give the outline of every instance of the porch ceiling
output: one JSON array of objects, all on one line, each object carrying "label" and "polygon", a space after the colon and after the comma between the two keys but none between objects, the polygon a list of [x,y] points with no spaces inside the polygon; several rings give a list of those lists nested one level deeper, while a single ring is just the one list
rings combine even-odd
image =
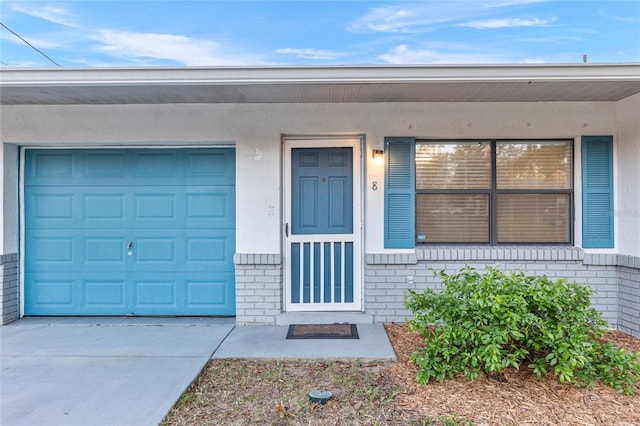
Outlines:
[{"label": "porch ceiling", "polygon": [[536,65],[433,66],[344,66],[322,67],[149,68],[30,69],[3,69],[0,75],[0,101],[1,105],[76,104],[152,104],[175,103],[332,103],[355,102],[536,102],[559,101],[617,101],[640,92],[640,64],[614,64]]}]

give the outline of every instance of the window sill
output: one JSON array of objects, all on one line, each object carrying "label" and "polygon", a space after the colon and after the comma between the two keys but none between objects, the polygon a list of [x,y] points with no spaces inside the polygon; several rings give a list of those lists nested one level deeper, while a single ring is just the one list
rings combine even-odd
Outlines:
[{"label": "window sill", "polygon": [[486,261],[585,261],[585,252],[580,248],[568,246],[470,246],[420,246],[415,249],[415,254],[366,254],[366,263],[370,265],[413,264],[424,261],[454,261],[463,262]]},{"label": "window sill", "polygon": [[419,260],[444,260],[467,261],[494,261],[498,260],[519,261],[580,261],[584,259],[584,253],[582,249],[570,246],[460,246],[440,246],[436,247],[420,247],[416,248],[416,254]]}]

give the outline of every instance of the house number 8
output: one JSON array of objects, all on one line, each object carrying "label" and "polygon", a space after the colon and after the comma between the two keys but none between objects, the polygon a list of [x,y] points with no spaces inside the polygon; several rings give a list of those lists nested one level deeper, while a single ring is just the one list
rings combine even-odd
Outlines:
[{"label": "house number 8", "polygon": [[371,187],[373,191],[376,191],[378,189],[377,185],[377,181],[373,181],[372,183],[372,187]]}]

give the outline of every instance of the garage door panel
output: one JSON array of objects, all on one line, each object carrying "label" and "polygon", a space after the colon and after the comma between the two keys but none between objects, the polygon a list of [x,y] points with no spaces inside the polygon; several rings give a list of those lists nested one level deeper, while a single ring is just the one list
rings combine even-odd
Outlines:
[{"label": "garage door panel", "polygon": [[214,187],[216,186],[203,186],[166,187],[156,188],[142,187],[132,196],[133,212],[137,228],[164,228],[168,227],[189,229],[198,228],[213,229],[224,228],[234,228],[235,208],[235,188],[231,186]]},{"label": "garage door panel", "polygon": [[191,227],[203,227],[208,223],[208,227],[221,228],[228,227],[232,223],[235,216],[235,188],[231,186],[224,186],[220,187],[208,187],[202,188],[198,191],[191,188],[187,188],[185,203],[186,208],[185,213],[185,219]]},{"label": "garage door panel", "polygon": [[25,218],[31,229],[46,228],[67,229],[121,227],[126,226],[127,216],[126,208],[131,203],[127,200],[128,196],[120,187],[103,188],[88,186],[59,187],[41,186],[29,186],[25,198]]},{"label": "garage door panel", "polygon": [[235,230],[229,229],[224,230],[209,231],[200,233],[190,232],[185,238],[185,263],[191,267],[196,267],[202,263],[210,264],[218,270],[234,270],[233,256],[235,252]]},{"label": "garage door panel", "polygon": [[229,282],[234,280],[233,273],[192,273],[187,276],[177,275],[172,276],[165,274],[153,275],[142,280],[133,280],[135,306],[130,314],[139,315],[174,315],[176,306],[180,306],[182,315],[212,315],[212,311],[217,315],[235,315],[235,292],[233,286],[228,286]]},{"label": "garage door panel", "polygon": [[176,193],[171,193],[163,192],[155,194],[151,193],[135,194],[134,196],[135,214],[134,219],[139,222],[145,221],[170,220],[176,220],[177,210],[176,212],[177,197]]},{"label": "garage door panel", "polygon": [[153,230],[153,237],[146,237],[145,230],[133,230],[134,237],[131,239],[132,251],[129,261],[133,262],[132,268],[137,271],[151,271],[176,272],[195,271],[200,272],[213,271],[234,271],[233,257],[235,250],[235,229],[191,229],[185,230],[157,229]]},{"label": "garage door panel", "polygon": [[212,185],[226,185],[231,186],[235,185],[235,159],[233,150],[222,150],[218,151],[204,151],[196,152],[194,151],[186,153],[185,170],[185,174],[191,184]]},{"label": "garage door panel", "polygon": [[87,237],[81,233],[70,234],[69,230],[61,229],[50,230],[42,229],[36,229],[28,233],[25,240],[25,247],[27,251],[25,258],[25,266],[27,271],[44,270],[54,272],[67,271],[71,273],[76,272],[80,273],[88,270],[103,271],[107,272],[116,269],[124,269],[126,265],[126,241],[124,237],[117,234],[125,234],[124,230],[102,231],[96,231],[90,232],[91,236]]},{"label": "garage door panel", "polygon": [[112,311],[120,309],[123,314],[126,310],[125,302],[126,282],[125,278],[117,279],[107,276],[97,279],[89,280],[85,280],[83,284],[84,294],[84,299],[87,309],[100,309]]},{"label": "garage door panel", "polygon": [[57,265],[66,269],[74,268],[74,265],[80,265],[81,263],[78,257],[78,237],[70,236],[65,231],[51,231],[41,230],[34,233],[28,237],[26,244],[29,249],[27,265],[53,267]]},{"label": "garage door panel", "polygon": [[44,274],[42,275],[36,275],[31,277],[33,284],[31,291],[32,301],[35,306],[41,306],[47,309],[51,309],[62,308],[66,309],[74,305],[77,297],[75,293],[76,285],[74,281],[68,278],[68,275]]},{"label": "garage door panel", "polygon": [[159,238],[137,238],[135,250],[136,255],[135,259],[137,264],[146,263],[158,263],[169,266],[175,265],[178,262],[176,250],[179,242],[176,242],[174,238]]},{"label": "garage door panel", "polygon": [[132,220],[136,221],[136,228],[233,228],[235,215],[235,189],[231,187],[184,187],[152,189],[146,188],[132,195],[132,188],[120,187],[103,188],[88,186],[74,186],[74,193],[51,187],[39,187],[30,191],[29,200],[25,200],[25,207],[31,228],[47,227],[66,228],[95,228],[124,227]]},{"label": "garage door panel", "polygon": [[25,177],[31,185],[39,185],[56,186],[60,184],[67,184],[70,176],[82,181],[90,180],[92,185],[131,185],[134,181],[136,185],[173,185],[177,184],[204,185],[235,185],[235,151],[231,149],[214,148],[204,149],[120,149],[60,150],[26,150]]},{"label": "garage door panel", "polygon": [[218,264],[218,266],[228,265],[233,255],[233,251],[230,246],[230,238],[225,238],[219,234],[214,237],[186,237],[186,263],[197,263]]},{"label": "garage door panel", "polygon": [[112,188],[102,188],[101,193],[94,187],[89,187],[87,191],[82,193],[83,203],[82,219],[84,219],[86,227],[103,228],[105,227],[118,226],[122,227],[126,220],[127,216],[125,208],[128,207],[128,197],[124,189]]},{"label": "garage door panel", "polygon": [[69,184],[69,178],[74,178],[76,183],[85,181],[90,177],[92,185],[104,185],[111,184],[116,185],[129,183],[131,173],[126,171],[126,157],[125,150],[102,150],[98,149],[89,151],[67,150],[37,150],[33,149],[25,152],[25,179],[27,185],[57,186]]},{"label": "garage door panel", "polygon": [[35,228],[44,226],[49,227],[54,225],[57,227],[74,227],[76,219],[74,213],[77,209],[77,196],[70,192],[58,189],[44,188],[38,188],[25,196],[25,219]]},{"label": "garage door panel", "polygon": [[105,150],[91,150],[93,151],[79,152],[75,155],[84,159],[84,161],[79,161],[84,167],[84,176],[92,178],[107,178],[119,180],[126,174],[126,152],[121,150],[117,151],[113,150],[103,151]]},{"label": "garage door panel", "polygon": [[133,313],[137,315],[162,314],[169,312],[175,312],[178,306],[178,284],[175,279],[171,279],[165,274],[145,274],[145,279],[133,279],[134,299],[135,310]]},{"label": "garage door panel", "polygon": [[208,311],[215,310],[222,313],[219,315],[233,315],[235,312],[235,292],[233,286],[226,285],[230,280],[234,280],[234,272],[222,273],[194,275],[185,281],[184,291],[185,293],[185,311],[192,315],[200,315]]},{"label": "garage door panel", "polygon": [[153,181],[155,182],[157,178],[164,180],[169,180],[174,182],[178,176],[178,159],[179,153],[172,150],[147,150],[134,153],[133,162],[133,175],[136,181],[143,181],[143,179],[156,178]]},{"label": "garage door panel", "polygon": [[71,275],[67,272],[53,272],[49,271],[45,273],[30,273],[28,277],[30,295],[25,300],[25,312],[35,311],[39,315],[69,315],[71,311],[75,315],[123,315],[127,313],[125,292],[127,288],[125,273],[113,273],[107,274],[86,272],[82,274]]},{"label": "garage door panel", "polygon": [[45,183],[48,185],[55,185],[61,182],[67,182],[69,178],[74,175],[74,156],[72,152],[62,150],[54,153],[47,151],[31,151],[27,153],[28,162],[25,166],[25,178],[34,184]]},{"label": "garage door panel", "polygon": [[84,246],[83,257],[85,264],[93,269],[100,267],[100,265],[107,270],[120,266],[124,267],[125,257],[127,249],[125,241],[123,237],[115,237],[96,236],[84,238]]},{"label": "garage door panel", "polygon": [[235,155],[233,149],[169,149],[165,150],[127,149],[99,149],[95,150],[26,150],[25,159],[25,314],[33,315],[233,315],[235,311],[235,277],[233,259],[235,248]]}]

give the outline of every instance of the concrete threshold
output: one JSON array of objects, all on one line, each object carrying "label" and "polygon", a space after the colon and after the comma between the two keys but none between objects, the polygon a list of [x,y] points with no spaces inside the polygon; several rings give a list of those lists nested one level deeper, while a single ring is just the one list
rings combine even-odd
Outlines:
[{"label": "concrete threshold", "polygon": [[212,355],[212,359],[267,359],[290,360],[312,359],[317,360],[342,360],[349,361],[358,360],[367,362],[382,361],[396,361],[396,356],[383,325],[379,323],[372,324],[357,324],[359,339],[297,339],[287,340],[288,325],[266,326],[255,325],[247,326],[236,326]]}]

